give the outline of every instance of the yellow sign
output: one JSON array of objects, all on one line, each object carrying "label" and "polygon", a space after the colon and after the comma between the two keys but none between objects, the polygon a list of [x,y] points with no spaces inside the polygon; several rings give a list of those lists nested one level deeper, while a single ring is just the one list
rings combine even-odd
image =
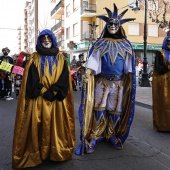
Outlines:
[{"label": "yellow sign", "polygon": [[0,65],[0,69],[7,71],[7,72],[11,72],[11,70],[13,65],[9,63],[2,61]]}]

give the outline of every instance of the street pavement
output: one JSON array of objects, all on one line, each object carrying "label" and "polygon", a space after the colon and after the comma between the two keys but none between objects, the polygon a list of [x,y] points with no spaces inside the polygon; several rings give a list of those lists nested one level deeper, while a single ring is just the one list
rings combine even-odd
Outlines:
[{"label": "street pavement", "polygon": [[[137,85],[136,92],[136,101],[135,114],[133,122],[131,128],[130,133],[124,145],[123,151],[113,149],[111,145],[107,142],[97,144],[95,152],[92,154],[87,154],[79,156],[74,154],[71,160],[63,162],[44,161],[43,164],[33,168],[27,168],[25,169],[44,170],[106,170],[113,170],[111,169],[120,170],[170,170],[170,148],[169,144],[170,138],[170,133],[162,133],[154,131],[152,125],[152,87],[141,87]],[[0,170],[11,170],[12,163],[11,156],[12,150],[13,130],[15,118],[15,114],[17,99],[10,101],[0,100]],[[74,92],[74,103],[76,123],[76,139],[75,148],[79,146],[80,140],[79,138],[80,134],[80,128],[78,120],[78,108],[79,108],[81,92],[77,91],[78,92]],[[13,92],[13,98],[15,95]]]},{"label": "street pavement", "polygon": [[152,87],[141,87],[137,85],[136,88],[136,97],[135,102],[136,100],[136,105],[142,106],[145,107],[152,109]]}]

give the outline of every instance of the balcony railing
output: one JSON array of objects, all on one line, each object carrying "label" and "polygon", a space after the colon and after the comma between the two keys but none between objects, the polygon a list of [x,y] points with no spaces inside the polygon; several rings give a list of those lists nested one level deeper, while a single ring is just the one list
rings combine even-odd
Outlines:
[{"label": "balcony railing", "polygon": [[96,13],[96,5],[95,4],[91,4],[86,1],[83,1],[81,9],[81,14],[86,13]]},{"label": "balcony railing", "polygon": [[91,37],[90,39],[91,33],[86,31],[87,32],[84,32],[81,36],[81,41],[95,41],[96,40],[94,35],[94,38]]},{"label": "balcony railing", "polygon": [[52,33],[53,32],[57,30],[62,27],[64,27],[64,21],[59,21],[58,23],[51,28]]},{"label": "balcony railing", "polygon": [[62,1],[60,1],[54,8],[51,12],[51,16],[57,11],[58,11],[59,8],[64,7],[64,2]]}]

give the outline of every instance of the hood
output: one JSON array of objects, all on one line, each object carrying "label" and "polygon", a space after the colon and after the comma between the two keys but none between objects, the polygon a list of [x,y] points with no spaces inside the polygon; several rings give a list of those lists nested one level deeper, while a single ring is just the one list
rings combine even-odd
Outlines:
[{"label": "hood", "polygon": [[169,37],[170,39],[170,36],[166,36],[163,41],[162,48],[162,49],[167,50],[170,50],[170,49],[168,49],[167,44],[166,42]]},{"label": "hood", "polygon": [[48,35],[51,37],[52,41],[52,48],[56,48],[57,47],[57,43],[56,38],[52,31],[48,29],[46,29],[41,32],[40,33],[37,39],[37,45],[41,47],[44,47],[41,45],[40,38],[41,36]]}]

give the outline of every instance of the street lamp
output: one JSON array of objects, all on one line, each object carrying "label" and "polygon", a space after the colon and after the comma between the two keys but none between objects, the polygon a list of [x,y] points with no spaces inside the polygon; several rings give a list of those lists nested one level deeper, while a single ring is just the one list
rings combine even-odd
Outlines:
[{"label": "street lamp", "polygon": [[[144,47],[144,53],[143,62],[143,66],[142,77],[140,86],[145,87],[150,87],[150,84],[148,76],[147,67],[148,62],[147,59],[147,2],[148,1],[144,0],[144,37],[143,35],[144,43],[143,41]],[[136,11],[140,10],[140,8],[138,6],[138,0],[136,0],[136,7],[131,10]]]}]

